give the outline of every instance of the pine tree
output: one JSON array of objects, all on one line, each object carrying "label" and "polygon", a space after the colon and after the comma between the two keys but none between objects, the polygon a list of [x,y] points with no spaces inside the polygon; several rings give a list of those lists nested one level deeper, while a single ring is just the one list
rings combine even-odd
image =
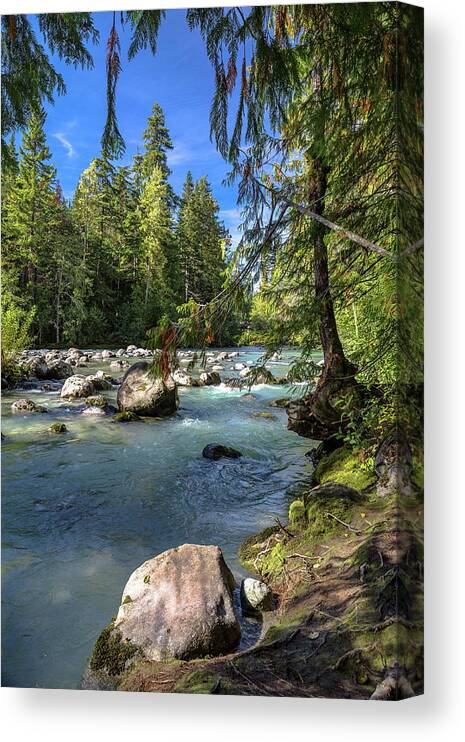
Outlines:
[{"label": "pine tree", "polygon": [[[48,305],[38,287],[40,274],[45,271],[53,230],[56,226],[56,206],[54,185],[56,175],[55,170],[49,162],[51,155],[46,143],[44,130],[45,112],[41,110],[33,113],[23,137],[20,152],[18,174],[5,200],[4,263],[5,269],[12,272],[17,282],[17,290],[26,296],[30,307],[42,304],[46,309]],[[39,325],[39,338],[44,334],[45,317],[37,311],[37,321]]]},{"label": "pine tree", "polygon": [[162,314],[173,310],[175,296],[170,281],[171,263],[174,255],[174,240],[172,215],[169,203],[169,187],[166,181],[164,170],[155,164],[150,175],[145,181],[140,198],[139,210],[140,216],[140,226],[142,241],[142,251],[145,265],[144,296],[145,318],[147,325],[146,329],[156,325]]},{"label": "pine tree", "polygon": [[176,241],[178,246],[179,256],[180,270],[182,278],[181,297],[183,302],[188,302],[191,295],[191,280],[194,267],[195,247],[195,236],[193,231],[192,218],[192,198],[194,187],[192,175],[188,170],[186,177],[181,198],[176,229]]}]

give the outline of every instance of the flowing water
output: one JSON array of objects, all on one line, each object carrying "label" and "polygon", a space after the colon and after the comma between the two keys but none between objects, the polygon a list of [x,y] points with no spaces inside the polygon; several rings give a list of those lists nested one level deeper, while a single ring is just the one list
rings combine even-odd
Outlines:
[{"label": "flowing water", "polygon": [[[180,389],[180,409],[172,418],[117,425],[110,417],[82,415],[82,403],[61,401],[59,392],[17,391],[4,394],[2,408],[4,441],[2,446],[3,588],[3,684],[12,686],[77,688],[97,635],[116,613],[126,579],[143,561],[167,549],[187,542],[219,545],[237,578],[244,574],[236,555],[243,538],[273,522],[274,515],[285,517],[291,490],[309,478],[304,454],[313,444],[286,430],[286,411],[267,407],[270,400],[290,394],[288,387],[259,385],[252,388],[255,399],[244,398],[246,390],[218,386]],[[223,443],[242,451],[242,459],[215,462],[201,458],[202,450],[207,443]],[[24,396],[48,407],[48,414],[11,415],[10,404]],[[223,376],[238,376],[230,369],[234,362],[256,361],[260,351],[243,348],[240,357],[224,362]],[[281,363],[268,364],[277,378],[286,373],[292,352],[285,352]],[[250,621],[243,626],[246,643],[257,638],[259,627]],[[54,421],[65,421],[69,432],[62,435],[49,434],[48,427]],[[102,362],[75,371],[90,374],[106,365]],[[253,417],[256,411],[271,411],[276,419]],[[116,391],[104,394],[115,401]]]}]

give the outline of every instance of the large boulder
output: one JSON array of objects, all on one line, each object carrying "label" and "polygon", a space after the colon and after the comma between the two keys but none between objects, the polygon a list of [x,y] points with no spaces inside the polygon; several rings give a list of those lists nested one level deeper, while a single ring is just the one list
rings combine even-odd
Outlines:
[{"label": "large boulder", "polygon": [[50,361],[48,365],[48,379],[65,379],[73,375],[73,370],[70,364],[59,358],[57,358]]},{"label": "large boulder", "polygon": [[39,379],[44,380],[48,378],[49,370],[48,366],[43,355],[35,356],[28,359],[23,363],[21,364],[22,370],[26,373],[29,378],[35,378]]},{"label": "large boulder", "polygon": [[233,600],[234,577],[226,565],[220,547],[186,544],[165,552],[141,565],[131,575],[124,589],[122,600],[113,628],[121,635],[121,640],[139,648],[147,659],[159,661],[173,658],[185,660],[223,654],[236,647],[240,638],[240,626],[234,611]]},{"label": "large boulder", "polygon": [[96,390],[90,378],[83,375],[73,375],[66,379],[61,390],[61,397],[70,399],[85,398],[94,394]]},{"label": "large boulder", "polygon": [[122,383],[118,390],[117,403],[120,411],[130,411],[143,416],[167,416],[173,414],[177,409],[179,403],[176,384],[172,378],[165,380],[156,376],[152,373],[150,364],[144,360],[134,364],[128,369],[123,378]]}]

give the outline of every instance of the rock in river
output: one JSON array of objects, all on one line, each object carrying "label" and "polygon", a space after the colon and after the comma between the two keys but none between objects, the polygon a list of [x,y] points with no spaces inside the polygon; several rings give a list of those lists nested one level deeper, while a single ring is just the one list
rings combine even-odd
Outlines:
[{"label": "rock in river", "polygon": [[36,413],[46,413],[48,412],[46,408],[37,404],[31,400],[23,399],[19,399],[12,403],[11,407],[12,413],[23,413],[27,412]]},{"label": "rock in river", "polygon": [[176,369],[172,375],[175,382],[180,386],[199,386],[199,382],[190,375],[181,369]]},{"label": "rock in river", "polygon": [[217,385],[221,384],[221,378],[218,372],[210,371],[212,372],[202,372],[200,375],[200,382],[204,385]]},{"label": "rock in river", "polygon": [[242,582],[240,592],[241,604],[245,612],[253,613],[271,610],[272,606],[272,593],[269,587],[264,583],[258,580],[251,578],[245,578]]},{"label": "rock in river", "polygon": [[167,416],[173,414],[177,409],[179,403],[176,384],[172,379],[164,380],[153,375],[149,363],[145,361],[134,363],[127,371],[118,390],[117,403],[120,411],[130,411],[142,416]]},{"label": "rock in river", "polygon": [[95,393],[95,388],[91,380],[87,377],[83,375],[73,375],[65,380],[61,392],[61,397],[72,399],[89,397]]},{"label": "rock in river", "polygon": [[232,448],[219,444],[209,444],[202,450],[202,456],[208,459],[217,460],[223,457],[235,459],[239,458],[243,455],[240,452]]},{"label": "rock in river", "polygon": [[220,547],[184,544],[145,562],[132,573],[124,589],[122,600],[114,625],[114,630],[120,633],[122,641],[139,648],[147,659],[158,661],[173,658],[186,660],[207,656],[217,656],[227,652],[238,644],[240,637],[240,626],[233,607],[234,577],[225,563]]},{"label": "rock in river", "polygon": [[58,358],[50,361],[48,367],[48,379],[65,379],[73,375],[73,370],[70,364]]}]

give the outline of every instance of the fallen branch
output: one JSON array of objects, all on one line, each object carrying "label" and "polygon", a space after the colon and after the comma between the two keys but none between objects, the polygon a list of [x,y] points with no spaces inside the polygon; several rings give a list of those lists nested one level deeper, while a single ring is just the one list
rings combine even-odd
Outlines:
[{"label": "fallen branch", "polygon": [[287,529],[282,523],[279,518],[280,517],[275,517],[274,519],[279,528],[287,535],[292,538],[295,535]]},{"label": "fallen branch", "polygon": [[341,667],[344,662],[357,656],[364,653],[373,651],[376,647],[376,643],[374,643],[366,647],[355,648],[348,651],[341,655],[338,659],[334,664],[329,666],[322,671],[322,674],[328,671],[337,671]]},{"label": "fallen branch", "polygon": [[364,531],[362,530],[353,528],[352,526],[338,518],[338,517],[332,514],[333,513],[326,512],[325,515],[332,518],[337,521],[344,526],[349,530],[355,533],[363,533]]}]

